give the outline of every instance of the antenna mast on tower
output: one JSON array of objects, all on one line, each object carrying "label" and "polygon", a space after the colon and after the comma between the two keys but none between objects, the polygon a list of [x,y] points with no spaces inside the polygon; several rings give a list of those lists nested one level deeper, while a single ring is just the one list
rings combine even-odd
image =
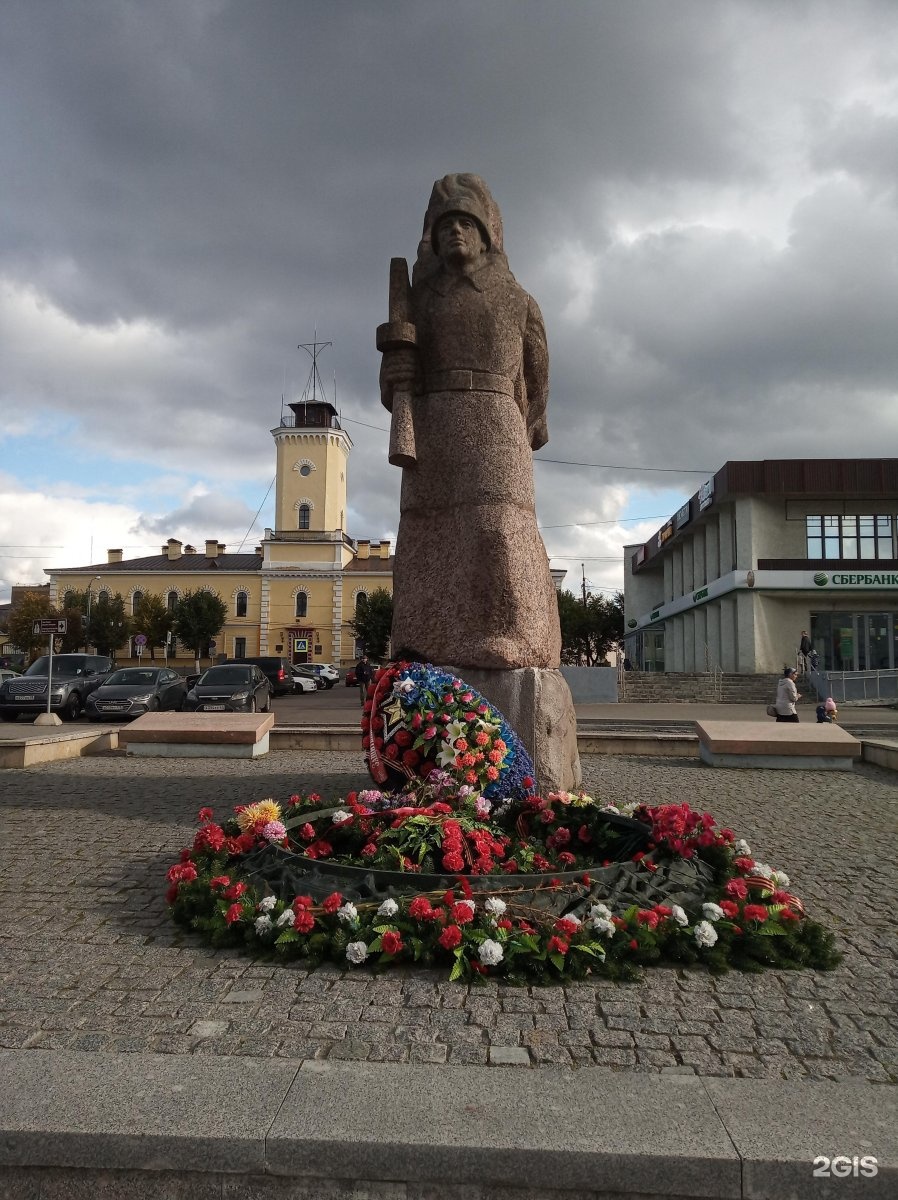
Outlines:
[{"label": "antenna mast on tower", "polygon": [[298,348],[303,349],[310,355],[312,362],[309,377],[301,397],[301,403],[317,403],[317,387],[321,387],[322,394],[326,395],[318,369],[317,361],[321,350],[333,345],[331,341],[317,342],[317,330],[315,330],[313,343],[307,344],[299,344]]}]

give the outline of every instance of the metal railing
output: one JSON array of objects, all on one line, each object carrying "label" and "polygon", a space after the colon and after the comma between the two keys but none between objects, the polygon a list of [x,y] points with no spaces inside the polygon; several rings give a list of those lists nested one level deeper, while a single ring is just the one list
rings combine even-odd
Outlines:
[{"label": "metal railing", "polygon": [[893,703],[898,700],[898,670],[889,669],[873,671],[829,671],[811,670],[807,675],[821,700],[830,697],[838,704],[877,705]]}]

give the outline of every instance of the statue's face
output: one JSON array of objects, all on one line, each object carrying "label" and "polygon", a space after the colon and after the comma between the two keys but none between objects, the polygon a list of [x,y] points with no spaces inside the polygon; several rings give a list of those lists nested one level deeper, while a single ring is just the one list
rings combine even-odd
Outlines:
[{"label": "statue's face", "polygon": [[475,262],[486,249],[478,223],[474,218],[462,213],[449,213],[441,218],[437,227],[436,240],[440,258],[450,263],[464,265]]}]

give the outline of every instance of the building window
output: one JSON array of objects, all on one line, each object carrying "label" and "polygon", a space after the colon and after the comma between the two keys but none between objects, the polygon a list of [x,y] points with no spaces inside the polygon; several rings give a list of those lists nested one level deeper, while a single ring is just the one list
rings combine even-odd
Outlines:
[{"label": "building window", "polygon": [[308,463],[303,463],[300,467],[299,472],[301,476],[306,477],[310,475],[312,470],[312,466]]},{"label": "building window", "polygon": [[246,617],[248,600],[247,593],[241,590],[236,597],[236,617]]},{"label": "building window", "polygon": [[298,528],[301,530],[308,530],[310,527],[310,507],[304,504],[299,507],[298,514]]},{"label": "building window", "polygon": [[173,612],[178,602],[178,595],[176,591],[169,591],[167,595],[166,605],[169,612]]},{"label": "building window", "polygon": [[367,604],[368,598],[367,593],[361,592],[356,596],[355,607],[356,617],[360,616]]},{"label": "building window", "polygon": [[63,608],[71,608],[76,606],[76,596],[74,592],[70,590],[65,592],[63,599]]},{"label": "building window", "polygon": [[810,516],[806,517],[807,543],[807,558],[812,559],[834,559],[861,560],[890,559],[894,557],[893,518],[889,515],[834,515],[830,516]]},{"label": "building window", "polygon": [[134,614],[143,598],[143,593],[139,591],[135,591],[132,596],[132,615]]},{"label": "building window", "polygon": [[246,638],[239,637],[234,639],[234,658],[242,658],[246,657]]},{"label": "building window", "polygon": [[308,604],[308,597],[306,593],[301,592],[296,595],[295,610],[295,616],[303,618],[307,616]]}]

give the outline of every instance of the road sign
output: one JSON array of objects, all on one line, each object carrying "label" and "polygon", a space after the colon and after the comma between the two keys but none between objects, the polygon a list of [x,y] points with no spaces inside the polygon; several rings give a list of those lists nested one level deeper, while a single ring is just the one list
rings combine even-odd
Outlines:
[{"label": "road sign", "polygon": [[67,631],[67,618],[50,618],[35,621],[33,625],[33,633],[36,635],[64,635]]},{"label": "road sign", "polygon": [[309,639],[297,637],[293,639],[294,647],[294,653],[307,653],[309,648]]},{"label": "road sign", "polygon": [[139,633],[134,637],[134,641],[137,646],[143,646],[147,644],[147,638],[145,634]]}]

